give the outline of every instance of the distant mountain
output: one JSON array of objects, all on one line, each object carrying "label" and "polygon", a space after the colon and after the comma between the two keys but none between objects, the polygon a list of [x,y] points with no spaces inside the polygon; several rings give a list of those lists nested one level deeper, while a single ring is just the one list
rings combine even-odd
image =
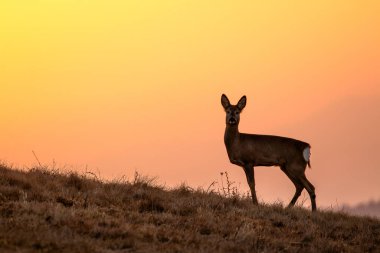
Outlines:
[{"label": "distant mountain", "polygon": [[343,206],[343,211],[344,211],[350,214],[362,216],[368,216],[380,218],[380,200],[376,201],[370,201],[366,203],[361,203],[355,206],[351,206],[347,205]]}]

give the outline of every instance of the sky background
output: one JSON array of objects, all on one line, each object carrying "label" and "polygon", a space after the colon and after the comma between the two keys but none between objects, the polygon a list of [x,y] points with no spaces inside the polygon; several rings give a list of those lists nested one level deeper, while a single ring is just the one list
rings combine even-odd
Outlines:
[{"label": "sky background", "polygon": [[[380,199],[380,168],[378,160],[380,148],[380,3],[376,1],[198,1],[51,0],[26,1],[19,0],[0,2],[0,161],[24,168],[37,164],[32,149],[43,163],[80,171],[91,170],[106,179],[119,178],[123,175],[132,176],[136,169],[143,175],[156,176],[168,186],[177,186],[184,182],[191,186],[207,188],[213,181],[220,181],[220,172],[227,171],[242,193],[248,189],[242,169],[229,163],[223,141],[225,116],[220,101],[221,94],[226,93],[233,104],[243,95],[247,95],[247,105],[241,116],[240,132],[281,135],[308,141],[312,145],[311,168],[305,174],[316,187],[317,203],[326,207]],[[260,167],[256,170],[256,188],[259,200],[267,202],[282,201],[286,203],[293,197],[294,186],[277,167]]]}]

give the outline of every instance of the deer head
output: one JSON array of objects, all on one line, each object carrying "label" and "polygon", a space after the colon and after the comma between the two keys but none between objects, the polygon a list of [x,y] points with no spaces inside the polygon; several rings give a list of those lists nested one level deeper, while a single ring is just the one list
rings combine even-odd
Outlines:
[{"label": "deer head", "polygon": [[246,96],[243,96],[236,105],[231,105],[229,100],[225,94],[223,94],[221,98],[221,103],[226,113],[226,124],[232,126],[238,125],[240,120],[240,114],[242,111],[246,104]]}]

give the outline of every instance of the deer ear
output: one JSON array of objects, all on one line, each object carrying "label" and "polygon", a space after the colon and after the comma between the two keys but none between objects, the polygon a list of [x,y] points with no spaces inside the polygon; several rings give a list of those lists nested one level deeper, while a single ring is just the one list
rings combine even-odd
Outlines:
[{"label": "deer ear", "polygon": [[246,105],[246,96],[244,95],[239,101],[237,105],[237,107],[240,109],[238,110],[243,110],[243,109]]},{"label": "deer ear", "polygon": [[221,97],[221,103],[225,110],[226,109],[231,105],[229,100],[225,94],[224,93]]}]

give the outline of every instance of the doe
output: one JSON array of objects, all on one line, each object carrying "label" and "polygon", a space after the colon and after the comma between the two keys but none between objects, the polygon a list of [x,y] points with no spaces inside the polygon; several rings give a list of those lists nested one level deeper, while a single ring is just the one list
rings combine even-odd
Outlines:
[{"label": "doe", "polygon": [[294,206],[304,187],[310,195],[312,211],[316,211],[316,201],[315,188],[308,180],[305,175],[305,171],[307,164],[310,168],[310,144],[305,142],[290,138],[270,135],[247,134],[239,132],[238,127],[241,113],[246,104],[246,96],[243,96],[236,105],[231,105],[227,96],[223,94],[221,98],[221,102],[226,114],[226,127],[224,136],[224,140],[230,162],[233,164],[240,166],[244,169],[251,192],[253,204],[258,205],[255,188],[254,169],[255,166],[279,166],[281,169],[293,183],[296,189],[294,196],[290,202],[289,207]]}]

